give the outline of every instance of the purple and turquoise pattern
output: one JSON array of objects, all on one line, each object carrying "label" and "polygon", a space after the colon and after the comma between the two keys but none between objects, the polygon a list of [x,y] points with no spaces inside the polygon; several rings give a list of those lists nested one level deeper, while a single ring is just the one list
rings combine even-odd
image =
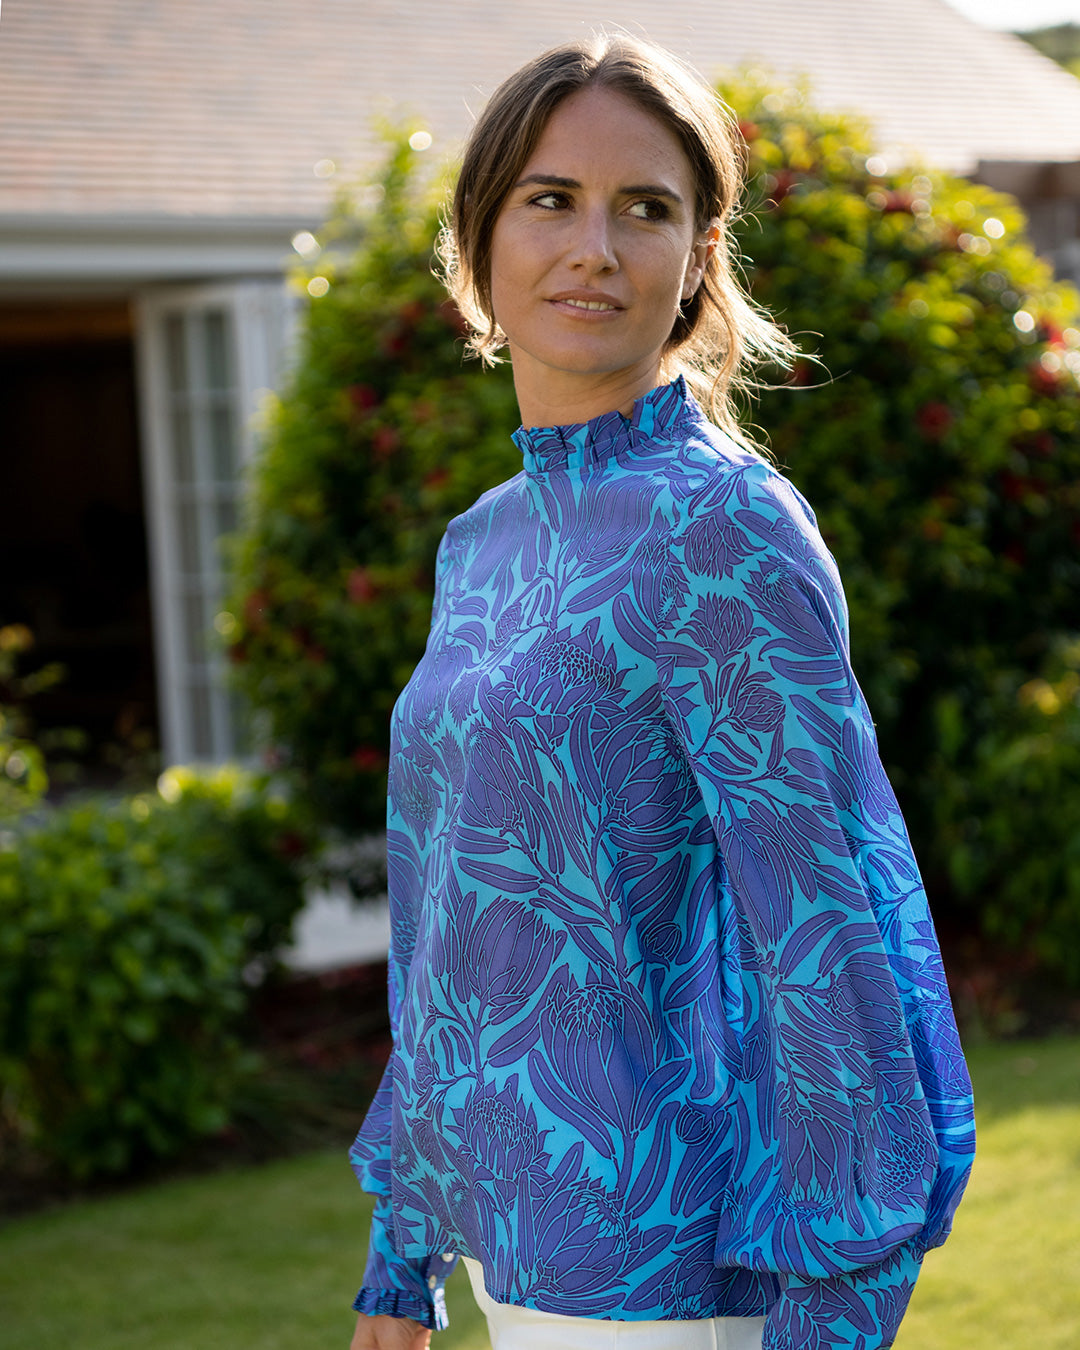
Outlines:
[{"label": "purple and turquoise pattern", "polygon": [[433,1301],[457,1252],[480,1260],[495,1300],[576,1316],[629,1320],[768,1315],[765,1346],[870,1350],[891,1340],[925,1250],[944,1241],[973,1156],[972,1099],[925,896],[898,807],[880,765],[872,722],[850,668],[841,583],[804,500],[781,476],[707,422],[679,380],[639,400],[629,420],[614,412],[583,425],[517,432],[525,470],[450,523],[440,550],[432,629],[425,655],[395,708],[388,817],[392,929],[390,996],[396,1048],[351,1156],[360,1184],[380,1197],[361,1309],[405,1312],[436,1325]]}]

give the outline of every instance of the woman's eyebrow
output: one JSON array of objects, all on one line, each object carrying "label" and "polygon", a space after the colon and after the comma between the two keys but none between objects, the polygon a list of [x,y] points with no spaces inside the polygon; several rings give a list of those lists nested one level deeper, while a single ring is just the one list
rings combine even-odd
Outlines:
[{"label": "woman's eyebrow", "polygon": [[[577,189],[583,186],[580,181],[565,177],[540,173],[535,173],[525,177],[515,184],[515,189],[533,185]],[[671,188],[656,184],[640,184],[621,187],[618,192],[623,195],[646,195],[663,197],[681,205],[683,201],[682,197]]]}]

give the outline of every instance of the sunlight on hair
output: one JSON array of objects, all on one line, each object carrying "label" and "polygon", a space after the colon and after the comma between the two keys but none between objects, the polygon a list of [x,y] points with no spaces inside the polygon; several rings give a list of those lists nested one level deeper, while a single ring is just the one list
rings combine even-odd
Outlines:
[{"label": "sunlight on hair", "polygon": [[[743,286],[732,250],[731,228],[740,213],[743,185],[742,140],[733,114],[696,71],[662,48],[620,35],[600,34],[584,41],[555,48],[526,64],[498,88],[480,115],[467,144],[450,214],[438,244],[449,292],[473,330],[467,347],[487,362],[495,361],[506,340],[497,324],[491,300],[491,243],[496,219],[511,187],[554,111],[568,96],[593,84],[628,97],[676,135],[695,176],[695,213],[701,226],[713,218],[720,222],[720,237],[700,285],[680,311],[665,346],[660,375],[667,381],[681,374],[714,421],[745,449],[763,453],[739,423],[735,400],[767,385],[753,374],[754,367],[789,369],[797,353],[796,344],[753,300]],[[801,103],[804,97],[798,89],[784,89],[783,106]]]}]

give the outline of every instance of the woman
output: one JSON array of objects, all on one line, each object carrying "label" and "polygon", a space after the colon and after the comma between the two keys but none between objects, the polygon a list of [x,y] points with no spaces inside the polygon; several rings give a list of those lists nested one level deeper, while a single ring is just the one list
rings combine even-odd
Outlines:
[{"label": "woman", "polygon": [[[442,1282],[463,1256],[497,1347],[860,1348],[890,1345],[927,1248],[944,1240],[973,1152],[970,1093],[925,896],[849,662],[841,584],[804,501],[750,446],[731,415],[730,391],[747,359],[785,360],[791,345],[743,296],[730,270],[728,230],[740,187],[737,141],[709,90],[665,52],[624,38],[602,38],[545,53],[496,92],[472,135],[457,188],[451,231],[450,283],[484,353],[508,345],[522,418],[523,472],[450,523],[439,554],[433,624],[425,656],[395,709],[388,828],[393,944],[389,977],[395,1053],[351,1155],[360,1182],[378,1198],[353,1350],[417,1350],[445,1319]],[[711,403],[711,423],[686,391],[688,381]]]}]

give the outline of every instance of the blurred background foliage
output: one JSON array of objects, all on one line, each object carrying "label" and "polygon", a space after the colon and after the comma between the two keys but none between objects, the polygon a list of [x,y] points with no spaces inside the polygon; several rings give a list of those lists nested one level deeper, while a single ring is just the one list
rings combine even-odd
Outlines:
[{"label": "blurred background foliage", "polygon": [[179,1152],[193,1140],[222,1131],[261,1065],[246,1046],[244,1019],[251,996],[272,965],[303,902],[302,862],[314,841],[311,819],[275,786],[236,767],[202,771],[171,769],[162,774],[157,791],[124,798],[88,797],[23,820],[0,837],[0,1162],[15,1169],[31,1153],[74,1179],[124,1172]]},{"label": "blurred background foliage", "polygon": [[[855,667],[876,716],[884,760],[901,798],[942,924],[982,930],[1080,985],[1080,831],[1077,827],[1077,587],[1080,580],[1080,314],[1076,296],[1029,247],[1015,202],[983,187],[930,170],[890,173],[857,120],[816,110],[804,92],[743,75],[720,89],[739,117],[748,150],[751,191],[739,238],[754,296],[797,335],[808,358],[746,411],[786,472],[812,501],[849,590]],[[383,817],[388,711],[423,648],[430,611],[432,562],[445,521],[521,465],[508,434],[517,423],[509,369],[463,364],[460,321],[432,271],[437,199],[421,187],[414,156],[402,138],[364,206],[344,195],[320,241],[324,250],[300,276],[313,298],[294,381],[272,409],[235,567],[237,627],[231,652],[239,685],[261,714],[274,755],[323,818],[348,835]]]}]

